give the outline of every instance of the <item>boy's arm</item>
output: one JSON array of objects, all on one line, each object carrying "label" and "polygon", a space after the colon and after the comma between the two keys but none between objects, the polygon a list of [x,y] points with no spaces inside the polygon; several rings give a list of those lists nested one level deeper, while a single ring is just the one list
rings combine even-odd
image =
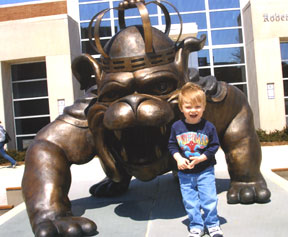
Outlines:
[{"label": "boy's arm", "polygon": [[181,156],[182,155],[178,152],[177,152],[173,154],[173,158],[176,160],[178,169],[180,170],[189,169],[190,163],[191,162],[187,159]]},{"label": "boy's arm", "polygon": [[176,137],[176,133],[173,126],[172,125],[171,132],[168,143],[168,149],[170,153],[173,157],[176,160],[178,169],[181,170],[188,169],[188,166],[190,162],[189,160],[183,157],[182,156],[180,153],[180,149],[178,145]]},{"label": "boy's arm", "polygon": [[189,159],[190,161],[188,168],[191,169],[193,169],[196,164],[197,166],[197,164],[202,162],[208,159],[206,155],[204,153],[199,156],[190,157]]},{"label": "boy's arm", "polygon": [[208,145],[203,153],[205,156],[206,154],[207,159],[211,159],[216,156],[215,155],[219,148],[219,140],[216,129],[214,125],[212,125],[211,130],[209,137],[209,143]]}]

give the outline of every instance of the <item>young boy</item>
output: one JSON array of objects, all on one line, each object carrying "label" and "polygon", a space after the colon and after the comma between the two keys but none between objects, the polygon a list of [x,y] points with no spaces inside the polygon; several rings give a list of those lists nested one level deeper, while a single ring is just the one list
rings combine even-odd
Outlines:
[{"label": "young boy", "polygon": [[[189,82],[184,85],[181,90],[179,96],[179,107],[185,118],[185,119],[176,121],[172,126],[169,141],[168,148],[173,157],[177,162],[180,185],[184,206],[190,220],[189,230],[189,237],[199,237],[204,235],[204,227],[205,225],[211,237],[222,237],[223,233],[220,228],[220,223],[217,214],[217,196],[214,171],[214,165],[216,164],[215,155],[219,147],[219,142],[215,126],[208,121],[202,118],[203,113],[206,105],[206,97],[204,91],[197,85]],[[204,222],[202,218],[201,208],[204,212]]]}]

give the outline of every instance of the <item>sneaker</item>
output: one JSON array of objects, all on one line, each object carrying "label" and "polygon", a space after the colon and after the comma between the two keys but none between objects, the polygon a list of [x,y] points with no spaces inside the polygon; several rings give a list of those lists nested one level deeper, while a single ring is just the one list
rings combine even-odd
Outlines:
[{"label": "sneaker", "polygon": [[208,230],[210,237],[223,237],[223,233],[220,227],[219,226],[215,226],[215,227],[208,228]]},{"label": "sneaker", "polygon": [[7,166],[7,168],[16,168],[17,164],[17,163],[13,164],[9,165],[11,166]]},{"label": "sneaker", "polygon": [[204,235],[204,232],[202,230],[195,228],[191,228],[189,232],[189,233],[188,237],[200,237]]}]

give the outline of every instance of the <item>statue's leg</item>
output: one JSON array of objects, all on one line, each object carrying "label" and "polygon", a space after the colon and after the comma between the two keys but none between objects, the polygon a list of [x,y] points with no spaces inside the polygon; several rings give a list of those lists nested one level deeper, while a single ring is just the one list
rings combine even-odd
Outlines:
[{"label": "statue's leg", "polygon": [[115,182],[109,178],[107,177],[103,179],[103,180],[96,184],[90,187],[89,191],[91,195],[95,196],[96,197],[109,197],[118,196],[126,192],[128,189],[130,181],[131,178],[128,179],[124,181],[119,182]]},{"label": "statue's leg", "polygon": [[124,193],[128,190],[131,179],[131,175],[127,174],[124,170],[120,169],[122,171],[121,174],[121,180],[118,182],[113,181],[110,177],[106,177],[101,181],[91,186],[89,190],[90,194],[96,197],[109,197],[118,196]]},{"label": "statue's leg", "polygon": [[82,236],[95,234],[97,227],[93,222],[85,218],[79,217],[73,217],[71,211],[71,205],[68,197],[68,193],[71,183],[70,163],[67,158],[65,152],[58,146],[48,141],[40,140],[34,140],[34,144],[31,145],[27,151],[25,163],[25,170],[22,183],[23,194],[33,231],[36,236]]},{"label": "statue's leg", "polygon": [[229,204],[239,203],[243,203],[245,204],[257,202],[262,203],[269,201],[271,194],[267,187],[266,183],[260,171],[261,158],[261,148],[254,126],[252,113],[249,107],[244,107],[232,121],[226,131],[222,140],[221,144],[226,156],[226,159],[231,180],[230,188],[227,194],[227,200]]}]

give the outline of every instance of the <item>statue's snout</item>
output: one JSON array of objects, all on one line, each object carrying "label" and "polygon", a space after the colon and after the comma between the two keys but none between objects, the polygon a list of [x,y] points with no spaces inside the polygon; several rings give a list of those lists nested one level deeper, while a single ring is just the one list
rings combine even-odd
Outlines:
[{"label": "statue's snout", "polygon": [[174,117],[174,113],[170,105],[165,101],[160,99],[153,96],[140,94],[136,93],[125,97],[115,103],[109,107],[104,116],[104,124],[108,129],[112,130],[117,129],[122,129],[137,126],[161,126],[166,124],[171,121]]}]

